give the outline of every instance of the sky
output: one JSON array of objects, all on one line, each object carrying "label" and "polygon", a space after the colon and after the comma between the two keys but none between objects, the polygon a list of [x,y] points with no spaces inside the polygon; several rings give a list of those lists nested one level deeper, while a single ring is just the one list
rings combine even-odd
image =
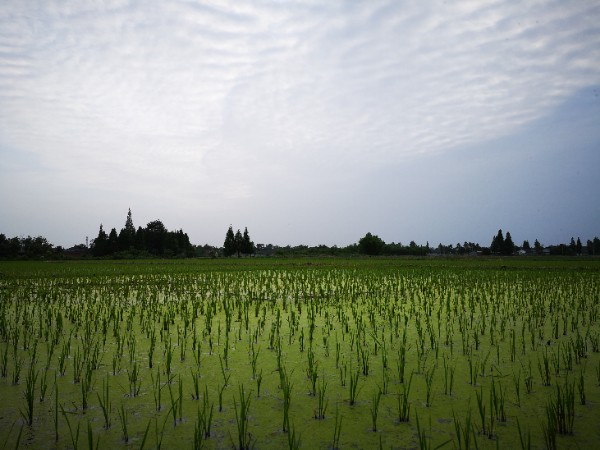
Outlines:
[{"label": "sky", "polygon": [[586,0],[474,1],[273,1],[103,1],[5,0],[0,3],[0,232],[8,236],[44,236],[53,244],[68,247],[97,237],[99,227],[122,229],[130,207],[135,227],[159,218],[169,230],[183,229],[194,244],[222,245],[228,227],[247,229],[254,243],[348,246],[370,231],[387,242],[445,244],[469,241],[488,246],[498,230],[509,231],[517,245],[526,239],[548,245],[580,237],[584,243],[600,233],[600,3]]}]

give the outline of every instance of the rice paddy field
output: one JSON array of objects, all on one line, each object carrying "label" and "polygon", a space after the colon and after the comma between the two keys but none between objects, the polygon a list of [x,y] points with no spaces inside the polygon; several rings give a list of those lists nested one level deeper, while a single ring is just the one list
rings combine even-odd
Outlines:
[{"label": "rice paddy field", "polygon": [[138,261],[0,262],[0,447],[5,448],[111,448],[304,449],[503,448],[597,448],[600,440],[600,260],[588,258],[424,259],[247,259]]}]

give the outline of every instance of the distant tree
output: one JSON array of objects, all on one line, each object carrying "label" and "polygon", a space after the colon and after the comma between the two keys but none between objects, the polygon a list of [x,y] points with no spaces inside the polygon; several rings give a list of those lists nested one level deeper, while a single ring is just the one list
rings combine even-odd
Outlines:
[{"label": "distant tree", "polygon": [[144,237],[145,237],[146,249],[151,253],[155,255],[163,255],[165,250],[165,246],[167,237],[167,231],[163,223],[159,220],[155,220],[148,223],[145,230]]},{"label": "distant tree", "polygon": [[572,254],[575,254],[577,251],[577,246],[575,241],[573,237],[572,237],[570,241],[569,248]]},{"label": "distant tree", "polygon": [[27,238],[22,239],[21,244],[22,249],[23,253],[26,258],[34,258],[45,257],[50,255],[53,247],[47,240],[47,239],[41,236],[35,237],[28,236]]},{"label": "distant tree", "polygon": [[235,240],[235,247],[237,254],[238,258],[241,257],[241,253],[243,248],[243,238],[242,234],[239,229],[236,232],[234,240]]},{"label": "distant tree", "polygon": [[106,233],[103,229],[103,225],[100,224],[99,232],[97,237],[93,240],[92,245],[92,255],[98,257],[106,255],[108,252],[108,237]]},{"label": "distant tree", "polygon": [[598,237],[594,237],[593,242],[592,254],[595,255],[600,255],[600,240]]},{"label": "distant tree", "polygon": [[581,255],[582,253],[583,247],[580,239],[578,236],[576,243],[576,251],[578,255]]},{"label": "distant tree", "polygon": [[135,232],[134,245],[135,249],[139,251],[143,251],[146,250],[145,237],[145,231],[140,225]]},{"label": "distant tree", "polygon": [[21,243],[18,237],[8,238],[3,234],[0,234],[0,258],[16,258],[21,250]]},{"label": "distant tree", "polygon": [[493,253],[502,253],[504,249],[504,239],[503,234],[501,229],[500,229],[495,237],[493,237],[492,242],[490,246],[490,251]]},{"label": "distant tree", "polygon": [[539,255],[543,254],[543,247],[541,243],[540,243],[537,238],[534,243],[534,250],[537,255]]},{"label": "distant tree", "polygon": [[246,226],[242,239],[242,252],[246,254],[253,254],[255,253],[255,249],[254,244],[251,240]]},{"label": "distant tree", "polygon": [[109,254],[113,254],[119,250],[118,243],[118,236],[117,232],[115,228],[112,228],[108,236],[107,249],[107,253]]},{"label": "distant tree", "polygon": [[503,244],[502,249],[502,253],[505,255],[511,255],[513,254],[515,250],[515,246],[513,242],[510,233],[511,232],[507,232]]},{"label": "distant tree", "polygon": [[528,252],[531,250],[530,244],[528,240],[524,240],[523,242],[522,249]]},{"label": "distant tree", "polygon": [[587,246],[586,244],[588,255],[592,255],[594,254],[593,249],[593,241],[588,239],[587,242]]},{"label": "distant tree", "polygon": [[135,247],[136,234],[136,230],[133,224],[131,210],[129,208],[124,228],[122,228],[119,234],[118,239],[118,246],[120,251],[130,250]]},{"label": "distant tree", "polygon": [[227,231],[224,243],[224,255],[227,256],[231,256],[235,254],[236,252],[236,244],[235,237],[232,226],[230,225]]},{"label": "distant tree", "polygon": [[370,255],[380,255],[385,247],[385,242],[380,238],[376,235],[372,235],[369,231],[364,237],[359,240],[358,245],[359,252],[363,254]]}]

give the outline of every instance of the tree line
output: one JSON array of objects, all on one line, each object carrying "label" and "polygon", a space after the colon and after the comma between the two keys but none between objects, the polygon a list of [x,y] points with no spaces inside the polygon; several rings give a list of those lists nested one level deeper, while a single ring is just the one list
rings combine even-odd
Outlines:
[{"label": "tree line", "polygon": [[122,257],[143,256],[147,255],[165,257],[195,257],[194,248],[190,242],[188,235],[181,230],[169,232],[160,220],[151,221],[144,228],[140,227],[136,229],[133,222],[130,208],[124,226],[119,233],[113,227],[107,235],[100,223],[98,235],[91,243],[91,255],[98,257],[113,256],[117,255]]},{"label": "tree line", "polygon": [[253,244],[246,226],[243,233],[238,228],[235,233],[231,224],[227,230],[222,248],[209,245],[195,246],[191,244],[188,236],[183,230],[169,231],[160,220],[151,221],[144,227],[134,228],[131,211],[129,208],[124,226],[118,233],[114,227],[107,234],[101,223],[98,234],[89,245],[80,244],[68,249],[55,247],[42,236],[34,237],[29,236],[9,238],[0,233],[0,259],[51,259],[92,257],[103,258],[135,258],[152,257],[171,258],[175,257],[260,256],[345,256],[360,255],[383,256],[470,255],[494,255],[505,256],[518,254],[575,256],[585,254],[594,256],[600,254],[600,239],[595,237],[584,245],[580,238],[571,238],[570,243],[545,247],[536,239],[532,247],[527,239],[517,246],[508,230],[505,235],[501,229],[494,235],[488,247],[471,242],[444,245],[440,243],[437,247],[431,247],[428,242],[424,245],[419,245],[412,241],[406,245],[394,242],[386,243],[380,237],[369,232],[356,243],[344,247],[320,245],[311,247],[305,245],[291,246],[280,246],[269,244]]}]

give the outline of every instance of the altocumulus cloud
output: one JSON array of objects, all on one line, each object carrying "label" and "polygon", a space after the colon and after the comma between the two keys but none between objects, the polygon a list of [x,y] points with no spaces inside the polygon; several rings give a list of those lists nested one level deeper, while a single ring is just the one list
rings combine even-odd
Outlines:
[{"label": "altocumulus cloud", "polygon": [[[61,195],[73,184],[86,186],[86,201],[71,193],[70,201],[108,211],[110,202],[94,204],[96,196],[119,197],[119,219],[129,204],[149,214],[170,213],[176,227],[207,215],[196,210],[203,206],[218,214],[240,209],[247,218],[250,208],[303,200],[334,183],[348,183],[367,171],[427,154],[448,153],[457,148],[507,134],[543,116],[575,92],[600,81],[600,4],[586,1],[368,2],[181,1],[165,2],[126,1],[80,2],[7,0],[0,5],[0,151],[6,155],[0,166],[4,187],[42,181],[55,184],[55,189],[29,189],[30,196]],[[219,226],[209,240],[220,242],[223,222],[213,219]],[[284,199],[272,186],[302,186],[297,190],[286,187]],[[1,195],[3,204],[16,208],[19,202]],[[6,219],[5,227],[20,228]]]}]

